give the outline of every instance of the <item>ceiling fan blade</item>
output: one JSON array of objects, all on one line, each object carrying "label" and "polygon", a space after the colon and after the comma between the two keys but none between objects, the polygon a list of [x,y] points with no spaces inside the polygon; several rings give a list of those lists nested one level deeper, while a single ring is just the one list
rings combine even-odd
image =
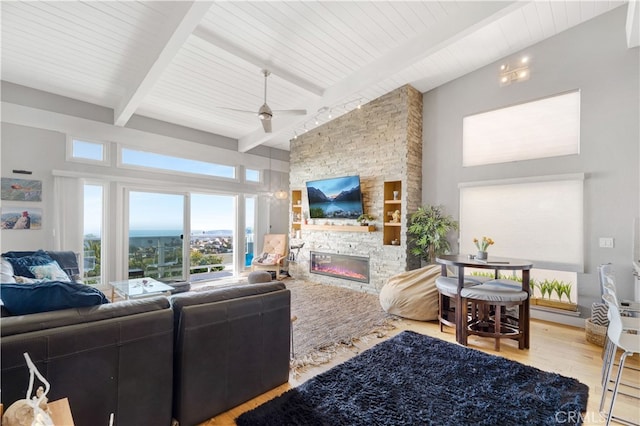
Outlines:
[{"label": "ceiling fan blade", "polygon": [[271,120],[269,119],[265,119],[261,120],[262,125],[265,132],[266,133],[271,133],[272,131],[272,127]]},{"label": "ceiling fan blade", "polygon": [[274,115],[275,114],[282,115],[305,115],[307,114],[307,110],[303,109],[292,109],[288,110],[273,110]]},{"label": "ceiling fan blade", "polygon": [[224,107],[217,107],[215,108],[222,109],[237,112],[250,114],[255,115],[257,115],[256,111],[252,111],[239,109]]}]

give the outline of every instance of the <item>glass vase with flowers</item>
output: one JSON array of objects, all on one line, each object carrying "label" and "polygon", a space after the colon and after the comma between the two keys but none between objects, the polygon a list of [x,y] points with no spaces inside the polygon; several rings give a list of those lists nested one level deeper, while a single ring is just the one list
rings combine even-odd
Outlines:
[{"label": "glass vase with flowers", "polygon": [[478,250],[476,257],[476,259],[482,260],[486,260],[488,256],[487,250],[489,246],[493,245],[494,241],[490,238],[486,237],[482,237],[482,240],[479,240],[475,237],[473,241],[476,246]]}]

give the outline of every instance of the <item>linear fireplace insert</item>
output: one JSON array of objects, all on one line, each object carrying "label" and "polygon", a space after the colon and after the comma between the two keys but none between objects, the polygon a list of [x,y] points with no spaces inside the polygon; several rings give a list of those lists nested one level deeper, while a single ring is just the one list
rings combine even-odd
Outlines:
[{"label": "linear fireplace insert", "polygon": [[369,282],[369,257],[338,254],[334,253],[326,253],[310,251],[310,273],[325,275],[351,280],[367,283]]}]

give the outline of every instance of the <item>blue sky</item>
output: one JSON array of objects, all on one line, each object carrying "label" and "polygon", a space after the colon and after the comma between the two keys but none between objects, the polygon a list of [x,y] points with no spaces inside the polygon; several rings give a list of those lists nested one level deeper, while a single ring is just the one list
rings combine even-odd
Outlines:
[{"label": "blue sky", "polygon": [[[181,230],[183,221],[182,195],[132,191],[130,201],[130,230]],[[201,231],[223,229],[233,229],[235,225],[235,198],[231,196],[204,194],[191,194],[191,231]],[[101,235],[100,228],[100,220],[102,212],[102,198],[99,186],[87,185],[85,189],[85,234]],[[247,219],[253,218],[253,214],[247,211]]]}]

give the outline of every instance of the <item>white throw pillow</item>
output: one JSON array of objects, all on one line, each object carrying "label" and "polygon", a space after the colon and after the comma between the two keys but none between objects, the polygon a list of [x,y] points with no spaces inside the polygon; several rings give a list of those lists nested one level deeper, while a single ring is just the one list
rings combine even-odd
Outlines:
[{"label": "white throw pillow", "polygon": [[2,256],[1,261],[0,282],[5,283],[15,283],[16,281],[14,278],[14,272],[12,264],[6,259]]},{"label": "white throw pillow", "polygon": [[279,259],[279,255],[277,254],[268,254],[266,258],[264,259],[263,264],[271,265],[275,265],[278,261]]},{"label": "white throw pillow", "polygon": [[60,268],[59,264],[55,261],[44,265],[38,265],[30,266],[29,269],[34,276],[38,279],[52,281],[59,281],[70,282],[70,279],[66,272]]}]

